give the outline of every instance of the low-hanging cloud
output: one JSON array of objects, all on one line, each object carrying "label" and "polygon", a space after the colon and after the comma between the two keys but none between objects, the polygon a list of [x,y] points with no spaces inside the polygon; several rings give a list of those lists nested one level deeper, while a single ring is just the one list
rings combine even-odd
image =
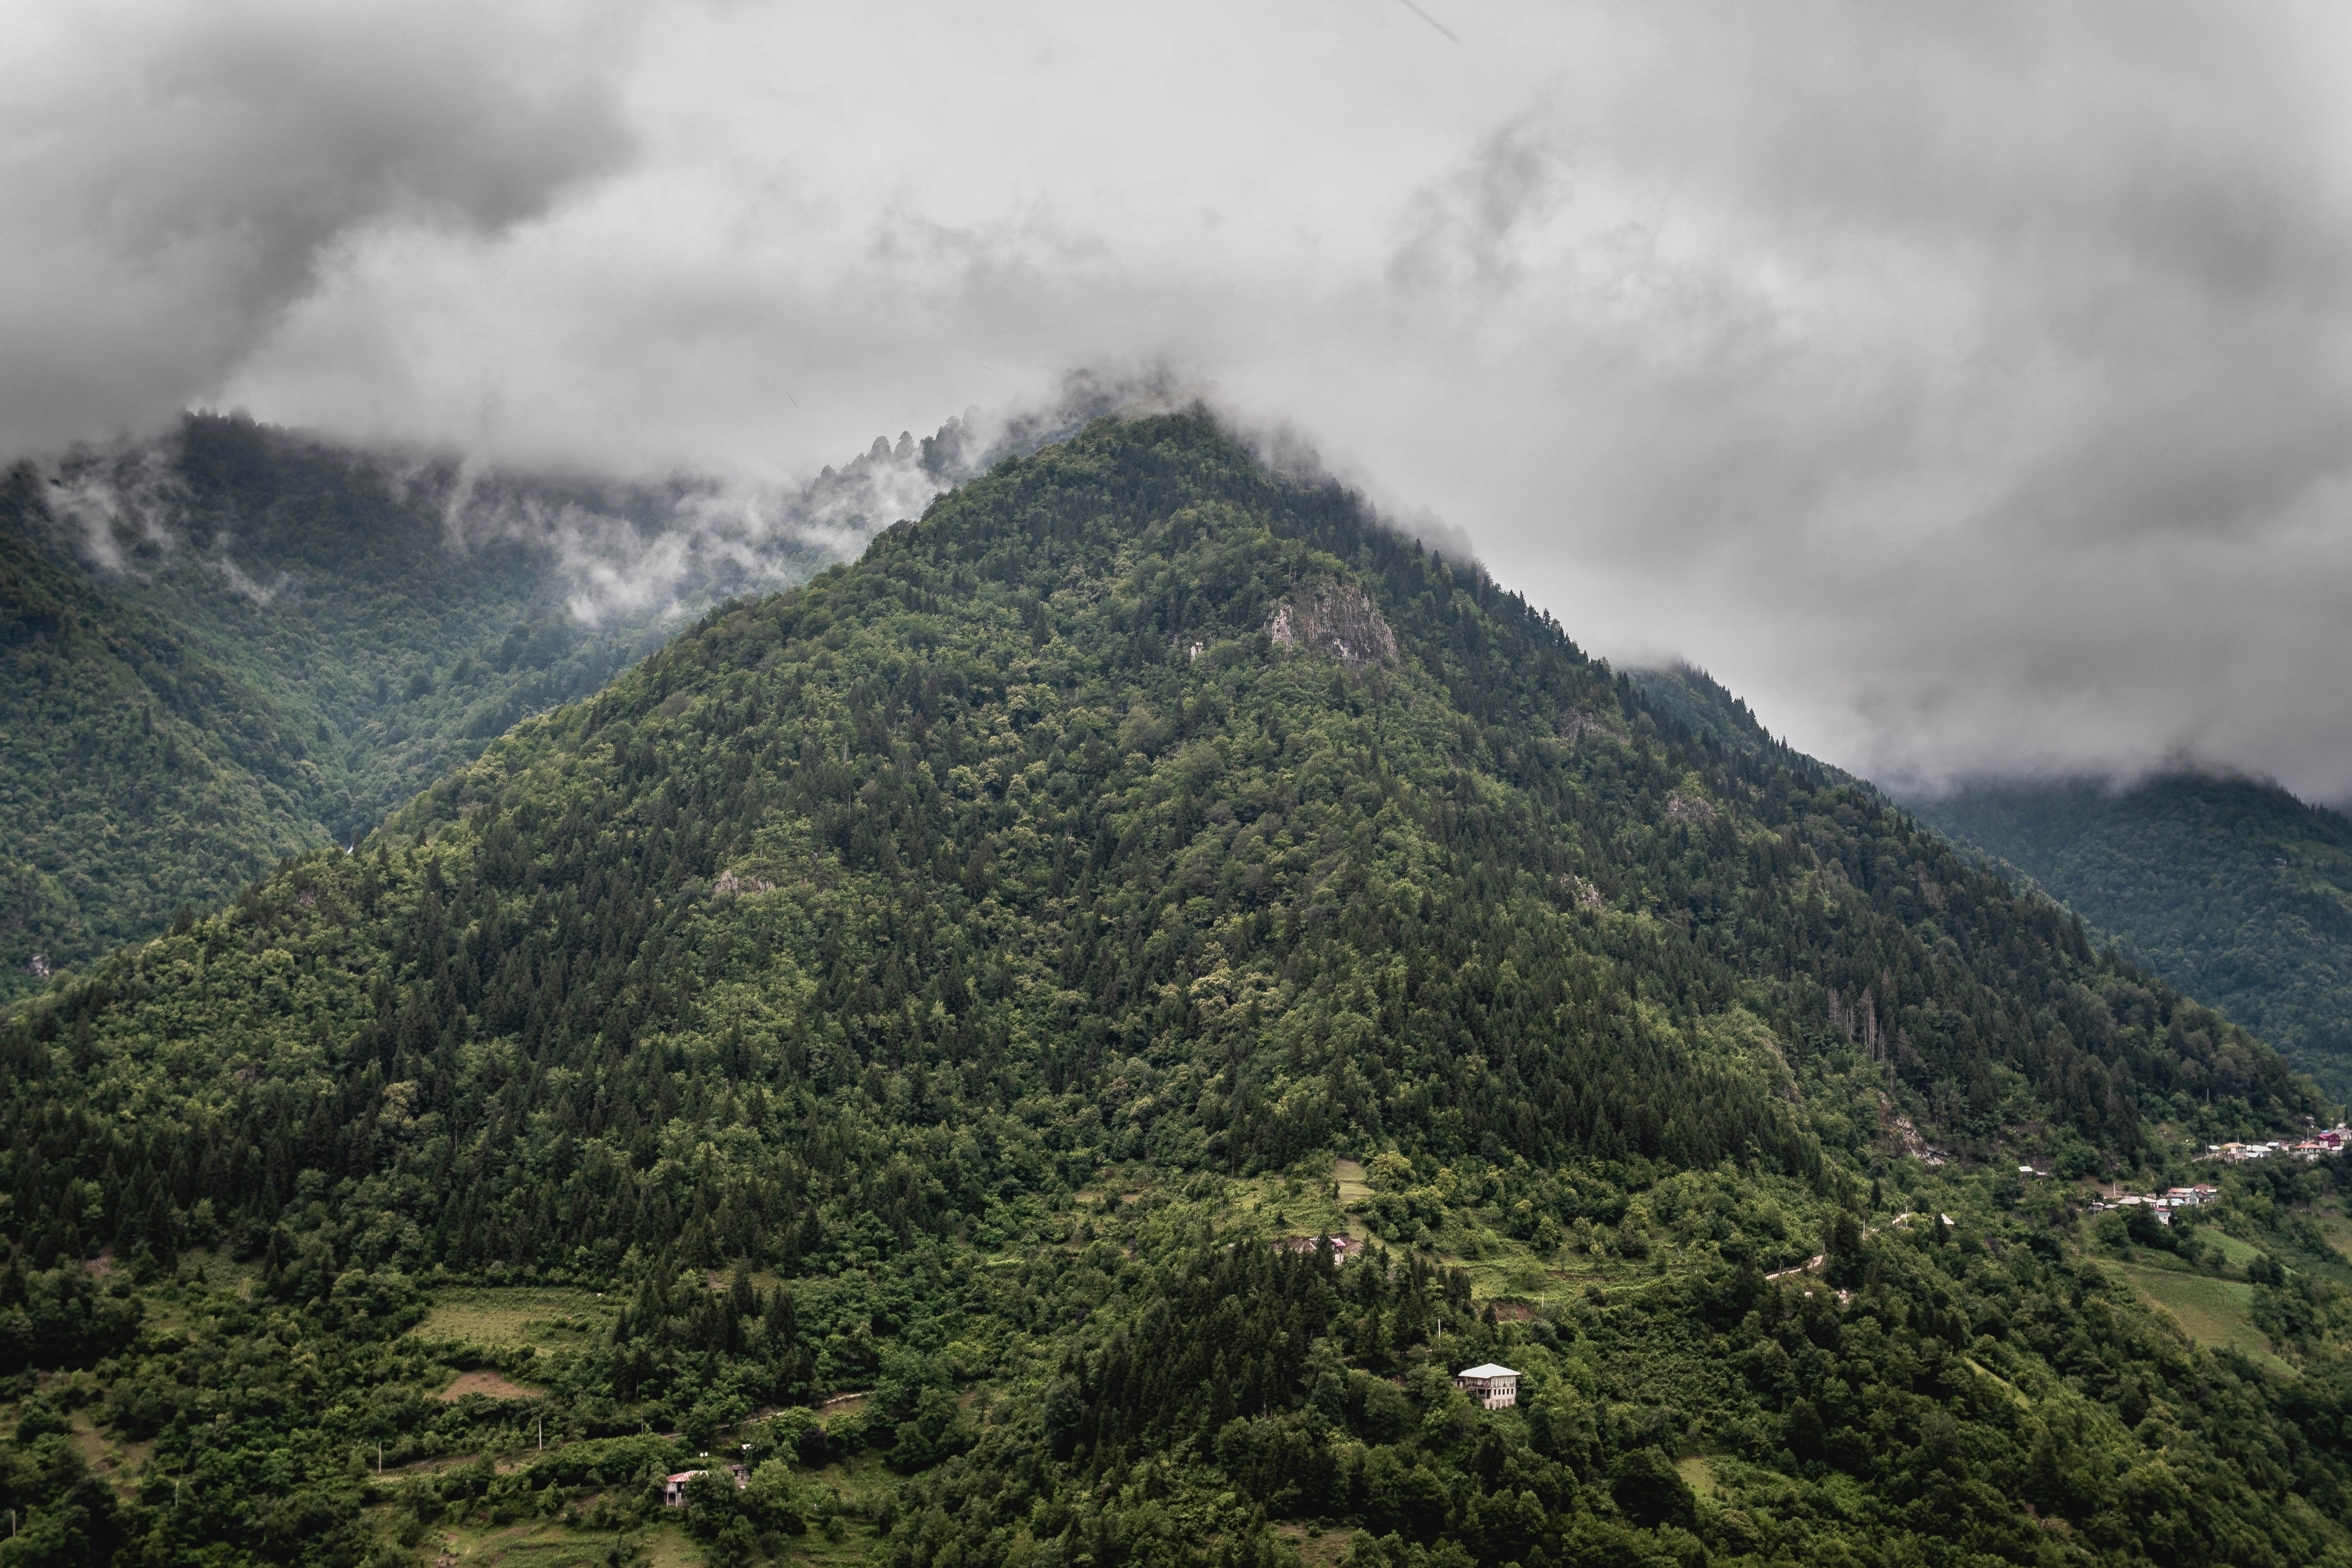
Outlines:
[{"label": "low-hanging cloud", "polygon": [[796,484],[691,474],[652,484],[492,469],[477,461],[436,461],[411,467],[395,477],[403,490],[438,508],[451,547],[467,552],[495,542],[520,542],[546,557],[572,614],[586,623],[680,613],[721,596],[796,582],[817,567],[857,555],[877,532],[900,520],[919,517],[941,490],[978,476],[998,460],[1075,430],[1093,416],[1174,402],[1164,375],[1141,373],[1129,376],[1072,375],[1050,395],[1014,406],[968,410],[920,440],[903,429],[895,442],[877,435],[866,451]]},{"label": "low-hanging cloud", "polygon": [[[643,626],[698,612],[720,598],[776,589],[860,552],[881,529],[919,515],[942,490],[979,476],[1007,457],[1031,452],[1104,415],[1193,406],[1198,395],[1160,369],[1122,374],[1075,373],[1042,396],[953,416],[929,436],[876,437],[866,449],[802,481],[779,482],[708,473],[633,479],[587,468],[522,470],[462,453],[344,447],[309,432],[267,428],[260,438],[355,468],[441,527],[443,548],[458,556],[518,545],[538,559],[551,594],[583,624]],[[260,607],[300,583],[282,569],[268,581],[236,516],[200,515],[185,496],[180,429],[151,437],[82,445],[58,459],[32,465],[58,543],[72,547],[101,577],[142,576],[192,563]],[[1293,444],[1286,462],[1301,476],[1312,458]],[[1282,434],[1262,438],[1270,458],[1285,463]]]},{"label": "low-hanging cloud", "polygon": [[[188,137],[189,102],[226,96],[287,130],[340,125],[329,22],[250,8],[143,27],[136,66],[100,66],[61,19],[17,144],[91,145],[63,164],[51,233],[13,245],[5,363],[0,432],[54,441],[192,397],[402,446],[465,449],[488,468],[715,473],[699,545],[649,579],[684,581],[748,557],[816,465],[957,406],[1019,405],[1073,366],[1169,363],[1253,428],[1286,426],[1396,514],[1442,518],[1589,646],[1621,660],[1689,656],[1723,678],[1797,742],[1861,772],[1923,786],[1983,772],[2131,772],[2183,757],[2273,773],[2307,795],[2352,791],[2352,702],[2338,690],[2351,595],[2352,128],[2328,68],[2347,40],[2330,8],[1792,3],[1426,5],[1458,45],[1403,7],[1359,0],[1160,10],[885,5],[815,13],[656,0],[573,30],[426,10],[404,26],[416,110],[389,92],[326,153],[238,163],[251,139]],[[620,546],[595,507],[530,523],[573,542],[582,605],[637,588],[596,574]]]},{"label": "low-hanging cloud", "polygon": [[475,6],[427,0],[322,6],[287,0],[229,0],[195,8],[142,0],[97,0],[97,4],[15,8],[0,96],[0,194],[11,215],[0,241],[0,444],[16,452],[149,428],[219,389],[333,266],[384,228],[461,244],[488,237],[538,213],[576,180],[617,167],[631,146],[614,84],[626,32],[590,6]]}]

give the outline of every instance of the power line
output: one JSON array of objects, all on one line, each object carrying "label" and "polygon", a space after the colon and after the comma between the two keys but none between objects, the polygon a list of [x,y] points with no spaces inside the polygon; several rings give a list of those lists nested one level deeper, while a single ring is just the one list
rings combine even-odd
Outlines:
[{"label": "power line", "polygon": [[1463,40],[1413,0],[1398,0],[1401,5],[1425,22],[1452,42],[1459,46]]}]

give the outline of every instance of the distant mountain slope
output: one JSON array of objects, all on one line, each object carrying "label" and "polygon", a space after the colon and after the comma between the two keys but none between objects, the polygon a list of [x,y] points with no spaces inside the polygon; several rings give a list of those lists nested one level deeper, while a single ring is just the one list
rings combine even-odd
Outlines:
[{"label": "distant mountain slope", "polygon": [[[302,767],[310,737],[294,732],[296,721],[246,678],[141,607],[113,602],[11,530],[0,532],[0,998],[40,984],[49,965],[63,967],[161,925],[181,900],[209,903],[260,872],[273,859],[327,841],[310,800],[320,780]],[[0,508],[21,517],[26,496],[21,474],[0,495]]]},{"label": "distant mountain slope", "polygon": [[[2305,804],[2275,785],[2238,779],[2174,774],[2119,793],[2095,781],[1975,784],[1946,798],[1905,800],[1906,809],[1955,841],[2021,873],[2176,985],[2264,1038],[2335,1098],[2352,1099],[2352,822],[2335,811]],[[1649,710],[1693,733],[1754,755],[1778,753],[1829,780],[1852,776],[1780,745],[1738,699],[1702,671],[1679,666],[1629,672]]]},{"label": "distant mountain slope", "polygon": [[2278,786],[2242,779],[2170,775],[2117,793],[2095,782],[1976,784],[1942,800],[1917,801],[1911,808],[1931,826],[2014,864],[2100,929],[2124,942],[2158,973],[2273,1044],[2334,1096],[2352,1099],[2352,822],[2334,811],[2307,805]]},{"label": "distant mountain slope", "polygon": [[[214,907],[284,856],[363,835],[389,811],[526,715],[592,691],[662,640],[677,606],[803,577],[898,515],[863,516],[853,504],[877,475],[920,474],[911,444],[885,446],[824,480],[830,533],[788,526],[800,520],[708,516],[725,499],[692,486],[593,489],[341,447],[236,418],[191,416],[169,439],[39,467],[23,462],[0,478],[0,1003],[119,943],[161,931],[179,906]],[[908,486],[915,507],[938,485]]]}]

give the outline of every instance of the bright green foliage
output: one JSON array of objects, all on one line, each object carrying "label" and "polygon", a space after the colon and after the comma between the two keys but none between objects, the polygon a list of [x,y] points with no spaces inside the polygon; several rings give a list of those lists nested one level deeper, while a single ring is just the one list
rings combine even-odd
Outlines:
[{"label": "bright green foliage", "polygon": [[[436,509],[362,457],[236,419],[191,416],[168,448],[170,461],[138,516],[76,524],[28,465],[0,477],[0,1002],[38,987],[33,956],[61,971],[164,928],[180,906],[213,907],[286,856],[352,838],[527,713],[593,690],[649,646],[641,617],[596,629],[582,626],[554,595],[543,552],[509,541],[455,550]],[[112,567],[85,558],[84,529],[102,536]]]},{"label": "bright green foliage", "polygon": [[[0,1033],[5,1231],[26,1286],[100,1249],[154,1272],[199,1244],[258,1265],[250,1297],[168,1286],[213,1337],[42,1352],[147,1393],[160,1467],[204,1465],[215,1409],[348,1541],[371,1495],[425,1518],[571,1507],[555,1476],[367,1490],[336,1456],[377,1440],[431,1456],[515,1428],[516,1407],[437,1405],[430,1382],[481,1351],[420,1339],[412,1292],[447,1274],[618,1293],[599,1333],[509,1366],[572,1439],[676,1428],[698,1447],[765,1406],[870,1388],[857,1414],[748,1428],[803,1464],[874,1453],[915,1479],[859,1504],[872,1551],[894,1563],[1288,1562],[1270,1521],[1328,1519],[1357,1529],[1356,1566],[1978,1553],[2026,1561],[2068,1538],[2020,1511],[2028,1500],[2125,1561],[2340,1560],[2346,1401],[2326,1330],[2298,1338],[2310,1401],[2162,1340],[2125,1291],[2070,1251],[2065,1212],[1890,1157],[1901,1123],[1972,1158],[2061,1149],[2084,1172],[2163,1162],[2154,1121],[2210,1135],[2291,1125],[2316,1099],[2242,1032],[2089,946],[2078,922],[1979,871],[1871,794],[1666,724],[1523,602],[1370,522],[1349,494],[1276,480],[1200,416],[1105,424],[952,494],[801,590],[720,608],[593,700],[526,722],[402,811],[358,853],[300,857],[224,911],[101,963]],[[1265,1172],[1320,1182],[1335,1152],[1371,1162],[1368,1219],[1402,1250],[1333,1267],[1234,1225],[1239,1184]],[[788,1550],[843,1527],[782,1470],[757,1494],[699,1489],[688,1523],[719,1561]],[[1524,1324],[1492,1319],[1439,1240],[1609,1284]],[[131,1521],[175,1550],[263,1539],[282,1502],[216,1477],[210,1515]],[[1528,1408],[1483,1414],[1452,1393],[1443,1368],[1494,1355],[1529,1370]],[[1959,1235],[1870,1205],[1873,1170],[1969,1220]],[[332,1347],[332,1365],[234,1373],[261,1337]],[[1710,1451],[1726,1504],[1696,1495],[1668,1458]],[[645,1518],[643,1493],[596,1501],[583,1527]],[[2170,1426],[2105,1414],[2127,1389]],[[1818,1249],[1823,1273],[1766,1284]]]},{"label": "bright green foliage", "polygon": [[2306,805],[2277,786],[2244,780],[2171,775],[2117,793],[2092,781],[2034,785],[1981,784],[1914,808],[1934,826],[2017,867],[2100,930],[2119,939],[2154,970],[2266,1039],[2334,1097],[2352,1099],[2352,823],[2336,812]]}]

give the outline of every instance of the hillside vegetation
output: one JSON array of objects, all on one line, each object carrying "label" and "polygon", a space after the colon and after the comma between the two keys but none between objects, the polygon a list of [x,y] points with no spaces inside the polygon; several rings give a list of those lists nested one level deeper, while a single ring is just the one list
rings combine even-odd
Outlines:
[{"label": "hillside vegetation", "polygon": [[2170,775],[2118,792],[2092,780],[2044,784],[1979,784],[1914,807],[1927,822],[2018,867],[2096,927],[2126,943],[2150,968],[2261,1036],[2334,1096],[2352,1100],[2352,824],[2336,812],[2305,804],[2275,785],[2242,779]]},{"label": "hillside vegetation", "polygon": [[[2352,826],[2337,812],[2305,804],[2276,785],[2239,778],[2175,774],[2119,791],[2097,781],[1978,782],[1943,797],[1906,801],[1908,809],[1965,849],[1986,856],[2080,914],[2100,941],[2116,941],[2155,973],[2254,1032],[2336,1100],[2352,1099]],[[1662,719],[1724,746],[1780,759],[1824,779],[1852,783],[1851,776],[1778,742],[1738,699],[1702,671],[1681,666],[1631,672],[1646,702]]]},{"label": "hillside vegetation", "polygon": [[[2186,1143],[2302,1124],[2318,1097],[2246,1033],[2123,962],[1866,791],[1685,731],[1494,582],[1382,529],[1348,492],[1276,479],[1201,416],[1103,423],[950,494],[801,589],[720,606],[593,698],[523,722],[345,853],[299,855],[225,908],[108,959],[0,1028],[4,1345],[21,1400],[6,1487],[37,1528],[5,1563],[104,1555],[389,1563],[531,1535],[533,1561],[621,1561],[640,1548],[902,1565],[1349,1563],[1352,1568],[1720,1561],[2348,1562],[2347,1279],[2305,1210],[2331,1195],[2325,1170],[2241,1179],[2229,1211],[2265,1249],[2242,1303],[2286,1373],[2182,1339],[2129,1282],[2148,1237],[2085,1236],[2068,1185],[1987,1177],[2029,1155],[2072,1177],[2174,1177]],[[718,1444],[747,1446],[750,1489],[698,1482],[680,1521],[646,1481]],[[1528,1372],[1523,1408],[1478,1411],[1444,1372],[1494,1357]],[[1268,1243],[1336,1228],[1380,1244],[1345,1261]],[[79,1419],[122,1458],[76,1458]]]},{"label": "hillside vegetation", "polygon": [[1668,723],[1725,749],[1764,757],[1832,784],[1855,784],[1854,776],[1797,751],[1769,732],[1748,704],[1703,670],[1680,663],[1665,667],[1628,670],[1628,676],[1653,713]]},{"label": "hillside vegetation", "polygon": [[[168,442],[107,458],[84,455],[52,477],[25,463],[0,478],[0,1004],[121,943],[163,931],[180,907],[213,908],[287,855],[352,840],[525,715],[591,692],[660,641],[655,605],[588,626],[569,609],[546,547],[495,536],[460,548],[443,519],[444,491],[373,458],[234,418],[192,415]],[[525,499],[552,506],[567,498],[541,485]]]}]

